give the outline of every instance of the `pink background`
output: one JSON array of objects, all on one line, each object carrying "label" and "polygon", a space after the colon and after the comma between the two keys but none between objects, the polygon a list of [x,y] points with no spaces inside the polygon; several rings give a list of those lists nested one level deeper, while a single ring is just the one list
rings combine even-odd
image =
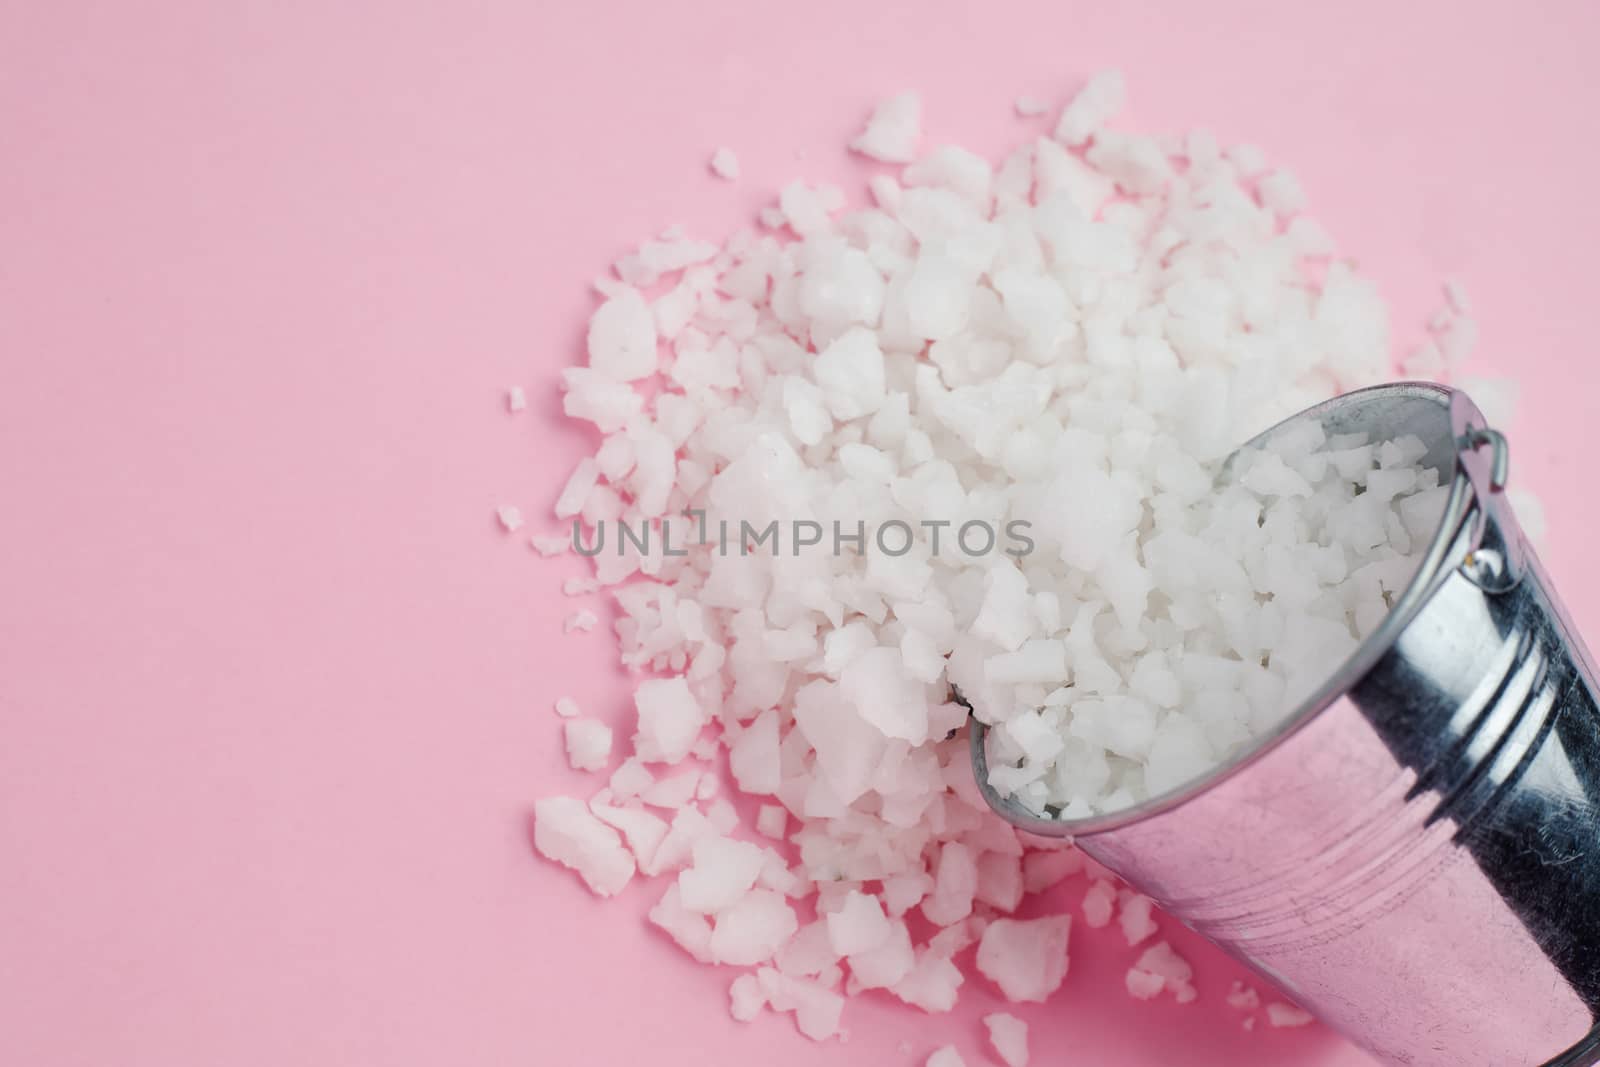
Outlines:
[{"label": "pink background", "polygon": [[[552,373],[575,359],[593,275],[629,242],[674,221],[720,236],[794,175],[861,183],[839,148],[881,93],[919,86],[932,135],[996,153],[1025,135],[1009,104],[1019,91],[1057,100],[1095,67],[1124,66],[1141,128],[1206,125],[1297,170],[1319,216],[1392,299],[1398,335],[1413,339],[1443,276],[1466,282],[1483,331],[1478,369],[1519,375],[1527,414],[1513,429],[1513,480],[1544,493],[1553,529],[1546,557],[1581,626],[1600,629],[1600,573],[1585,466],[1594,452],[1592,251],[1600,244],[1591,56],[1600,10],[1589,4],[1140,2],[569,2],[129,4],[0,0],[0,1063],[22,1067],[609,1064],[896,1064],[951,1039],[973,1056],[991,991],[969,981],[963,1011],[931,1022],[884,999],[852,1004],[849,1045],[812,1046],[776,1017],[739,1027],[725,1016],[725,976],[690,963],[639,918],[655,889],[597,906],[569,875],[531,857],[525,826],[535,796],[591,787],[564,768],[551,701],[564,692],[620,722],[627,692],[604,632],[562,641],[560,584],[577,562],[541,563],[491,521],[502,501],[542,515],[584,439],[553,421]],[[1082,936],[1064,991],[1031,1019],[1038,1062],[1140,1067],[1181,1063],[1350,1067],[1365,1061],[1322,1031],[1244,1034],[1220,999],[1237,970],[1181,935],[1178,946],[1202,962],[1200,1005],[1134,1004],[1114,985],[1130,955],[1110,937]],[[721,143],[738,150],[747,178],[731,188],[705,176],[705,158]],[[528,384],[532,411],[504,415],[502,388]]]}]

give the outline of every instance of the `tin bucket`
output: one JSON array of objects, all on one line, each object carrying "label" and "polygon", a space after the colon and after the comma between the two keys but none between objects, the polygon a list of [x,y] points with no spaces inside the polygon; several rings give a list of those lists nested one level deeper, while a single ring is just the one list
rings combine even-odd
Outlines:
[{"label": "tin bucket", "polygon": [[1586,1067],[1600,1062],[1600,724],[1595,668],[1506,503],[1506,444],[1463,393],[1433,384],[1405,383],[1356,391],[1310,409],[1257,438],[1255,446],[1303,419],[1320,419],[1329,434],[1366,432],[1374,442],[1412,433],[1429,445],[1427,462],[1451,488],[1443,520],[1415,577],[1384,622],[1325,685],[1274,732],[1227,764],[1177,791],[1110,815],[1066,821],[1028,810],[989,788],[983,725],[973,720],[971,756],[984,794],[995,811],[1027,832],[1075,838],[1078,846],[1189,926],[1282,987],[1287,994],[1385,1063],[1430,1067]]}]

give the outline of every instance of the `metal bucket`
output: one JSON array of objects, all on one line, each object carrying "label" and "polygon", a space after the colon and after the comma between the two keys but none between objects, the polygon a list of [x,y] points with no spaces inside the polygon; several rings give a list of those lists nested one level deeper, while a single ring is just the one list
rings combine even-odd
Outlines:
[{"label": "metal bucket", "polygon": [[1443,521],[1416,576],[1382,625],[1325,685],[1272,735],[1196,783],[1123,812],[1068,822],[1029,811],[989,788],[983,725],[971,729],[974,770],[990,804],[1014,825],[1035,833],[1067,837],[1183,922],[1278,984],[1293,998],[1385,1063],[1432,1067],[1581,1067],[1600,1063],[1600,717],[1595,668],[1505,501],[1506,444],[1464,394],[1441,386],[1409,383],[1356,391],[1309,410],[1256,439],[1255,445],[1302,419],[1319,419],[1330,433],[1368,432],[1374,441],[1415,434],[1431,447],[1426,461],[1452,486]]}]

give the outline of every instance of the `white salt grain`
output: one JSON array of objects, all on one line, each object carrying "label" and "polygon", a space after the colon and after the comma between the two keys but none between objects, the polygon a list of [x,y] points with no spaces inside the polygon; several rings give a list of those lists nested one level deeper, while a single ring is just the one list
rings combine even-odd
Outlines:
[{"label": "white salt grain", "polygon": [[777,792],[781,784],[782,776],[778,714],[775,710],[770,709],[759,716],[742,731],[729,749],[729,763],[732,774],[741,791],[749,795],[771,795]]},{"label": "white salt grain", "polygon": [[901,980],[890,987],[890,991],[899,999],[928,1013],[941,1013],[950,1011],[955,1005],[964,977],[960,969],[947,958],[928,951],[917,952],[914,966]]},{"label": "white salt grain", "polygon": [[740,897],[716,915],[708,950],[714,962],[738,966],[750,966],[767,961],[792,937],[798,928],[798,922],[783,895],[772,890],[756,888]]},{"label": "white salt grain", "polygon": [[1070,146],[1081,146],[1123,107],[1126,95],[1125,79],[1119,70],[1107,70],[1094,75],[1062,112],[1055,130],[1056,139]]},{"label": "white salt grain", "polygon": [[558,716],[569,719],[580,715],[579,705],[572,698],[563,696],[554,701],[554,710]]},{"label": "white salt grain", "polygon": [[955,1048],[947,1045],[942,1047],[931,1054],[925,1062],[925,1067],[965,1067],[965,1062]]},{"label": "white salt grain", "polygon": [[1113,916],[1118,893],[1111,883],[1104,881],[1096,881],[1090,886],[1083,899],[1082,906],[1086,925],[1097,930],[1110,924]]},{"label": "white salt grain", "polygon": [[[697,771],[689,770],[660,780],[641,791],[640,797],[643,802],[652,806],[665,809],[678,809],[689,803],[694,798],[701,774]],[[635,745],[637,751],[638,745],[637,739]],[[643,760],[642,755],[638,759]]]},{"label": "white salt grain", "polygon": [[788,813],[781,805],[763,805],[759,808],[755,825],[756,831],[767,837],[780,840],[784,838],[787,829]]},{"label": "white salt grain", "polygon": [[1150,1000],[1164,991],[1170,992],[1178,1003],[1189,1003],[1195,999],[1196,993],[1191,981],[1194,973],[1190,964],[1175,952],[1167,942],[1161,942],[1143,953],[1125,978],[1128,992],[1137,999]]},{"label": "white salt grain", "polygon": [[580,512],[598,480],[599,470],[596,461],[592,458],[586,458],[579,461],[567,481],[554,506],[555,515],[559,518],[570,518]]},{"label": "white salt grain", "polygon": [[593,892],[601,896],[612,896],[630,881],[635,870],[635,860],[624,846],[617,832],[594,816],[580,801],[569,797],[551,797],[536,802],[534,818],[534,847],[544,856],[576,871]]},{"label": "white salt grain", "polygon": [[1125,988],[1130,996],[1139,1000],[1151,1000],[1158,996],[1165,987],[1165,980],[1158,975],[1132,967],[1127,973],[1125,979]]},{"label": "white salt grain", "polygon": [[712,962],[710,954],[712,924],[704,915],[686,908],[682,905],[680,889],[677,884],[672,884],[647,914],[648,921],[660,928],[693,958],[704,963]]},{"label": "white salt grain", "polygon": [[570,765],[576,770],[593,771],[601,769],[609,761],[613,740],[611,727],[595,720],[574,718],[567,720],[564,726],[565,744]]},{"label": "white salt grain", "polygon": [[852,953],[848,958],[852,981],[861,989],[894,988],[908,977],[916,965],[917,957],[907,925],[900,920],[887,923],[887,935],[873,947]]},{"label": "white salt grain", "polygon": [[[652,876],[680,870],[691,865],[695,843],[721,834],[698,809],[686,806],[676,809],[669,824],[668,832],[659,844],[647,864],[641,866],[642,873]],[[650,803],[641,796],[641,802]]]},{"label": "white salt grain", "polygon": [[726,147],[716,149],[709,162],[710,169],[717,177],[730,181],[737,180],[740,176],[741,170],[739,161],[734,152]]},{"label": "white salt grain", "polygon": [[1229,1007],[1236,1010],[1249,1012],[1254,1011],[1260,1006],[1260,996],[1254,988],[1247,986],[1241,981],[1234,981],[1226,998],[1226,1002]]},{"label": "white salt grain", "polygon": [[983,1020],[991,1044],[999,1058],[1006,1067],[1027,1067],[1030,1059],[1028,1045],[1028,1027],[1024,1021],[1009,1013],[995,1013],[984,1016]]},{"label": "white salt grain", "polygon": [[655,323],[649,307],[641,293],[634,288],[626,288],[603,303],[590,320],[587,341],[590,367],[598,374],[616,382],[627,382],[646,377],[655,371],[657,360]]},{"label": "white salt grain", "polygon": [[1267,1005],[1266,1012],[1269,1024],[1276,1028],[1293,1028],[1306,1026],[1315,1021],[1311,1014],[1295,1006],[1281,1002],[1275,1002]]},{"label": "white salt grain", "polygon": [[692,866],[678,875],[678,886],[683,906],[691,911],[703,914],[714,914],[733,904],[753,888],[764,864],[764,855],[760,846],[717,836],[707,836],[696,841],[691,848]]},{"label": "white salt grain", "polygon": [[657,854],[670,829],[666,822],[649,812],[637,807],[621,807],[591,799],[589,807],[592,813],[603,822],[620,832],[628,848],[633,855],[641,873],[648,875],[653,871]]},{"label": "white salt grain", "polygon": [[1139,894],[1125,891],[1119,894],[1118,921],[1127,942],[1130,946],[1137,946],[1155,934],[1159,927],[1153,916],[1153,901]]},{"label": "white salt grain", "polygon": [[823,1041],[838,1034],[844,998],[819,982],[789,976],[769,967],[762,967],[756,973],[765,997],[774,1010],[794,1014],[797,1030],[814,1041]]},{"label": "white salt grain", "polygon": [[522,386],[511,386],[507,392],[506,399],[508,411],[513,413],[522,411],[527,407],[526,395]]},{"label": "white salt grain", "polygon": [[582,632],[592,631],[598,622],[598,617],[591,610],[583,609],[568,616],[564,622],[563,629],[565,633]]},{"label": "white salt grain", "polygon": [[637,758],[629,757],[613,773],[608,782],[613,798],[619,801],[625,801],[638,796],[652,786],[655,780],[653,774]]},{"label": "white salt grain", "polygon": [[749,1022],[758,1016],[762,1008],[766,1006],[766,998],[759,981],[754,974],[744,974],[734,979],[730,986],[730,1013],[736,1021]]},{"label": "white salt grain", "polygon": [[1289,171],[1277,170],[1262,178],[1258,184],[1257,191],[1263,205],[1282,218],[1299,213],[1306,207],[1306,197],[1297,179]]},{"label": "white salt grain", "polygon": [[726,798],[719,797],[706,805],[705,814],[708,821],[720,834],[731,834],[739,824],[737,811]]},{"label": "white salt grain", "polygon": [[839,956],[847,956],[870,951],[879,947],[889,939],[892,929],[880,903],[875,896],[851,890],[840,908],[825,917],[831,949]]},{"label": "white salt grain", "polygon": [[1025,95],[1015,98],[1014,107],[1017,114],[1023,117],[1035,117],[1045,114],[1048,109],[1048,104],[1039,98]]},{"label": "white salt grain", "polygon": [[921,131],[921,101],[918,93],[906,92],[889,98],[881,102],[874,111],[863,133],[850,143],[850,149],[883,162],[908,163],[914,159]]},{"label": "white salt grain", "polygon": [[638,757],[646,762],[677,763],[685,759],[707,718],[682,677],[644,681],[636,690],[635,703],[638,719],[638,731],[633,738]]},{"label": "white salt grain", "polygon": [[511,505],[501,505],[496,512],[499,523],[506,532],[514,532],[522,526],[524,521],[520,509]]},{"label": "white salt grain", "polygon": [[958,842],[947,842],[941,849],[936,866],[933,890],[922,902],[922,912],[929,921],[939,926],[947,926],[960,921],[970,914],[977,890],[977,866],[970,848]]},{"label": "white salt grain", "polygon": [[546,557],[558,555],[565,551],[571,542],[567,537],[560,535],[536,535],[530,538],[530,544],[539,555]]},{"label": "white salt grain", "polygon": [[1029,920],[998,919],[988,925],[980,941],[976,961],[978,971],[993,982],[1008,1000],[1042,1002],[1059,987],[1068,970],[1068,944],[1072,918],[1062,915]]}]

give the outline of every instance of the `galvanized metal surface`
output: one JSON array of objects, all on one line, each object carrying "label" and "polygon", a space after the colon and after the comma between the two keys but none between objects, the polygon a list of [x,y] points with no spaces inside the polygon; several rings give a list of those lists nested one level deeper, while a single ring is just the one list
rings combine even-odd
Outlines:
[{"label": "galvanized metal surface", "polygon": [[1410,383],[1353,392],[1312,409],[1257,439],[1259,444],[1298,419],[1319,418],[1331,433],[1366,431],[1376,440],[1414,433],[1431,447],[1426,461],[1453,485],[1443,522],[1415,579],[1380,629],[1277,731],[1197,783],[1125,811],[1070,822],[1027,810],[989,788],[983,725],[973,719],[971,758],[986,798],[1010,822],[1030,832],[1074,837],[1082,848],[1189,925],[1276,982],[1310,1010],[1386,1063],[1430,1067],[1587,1067],[1600,1062],[1600,713],[1595,667],[1506,503],[1507,446],[1464,395],[1440,386]]}]

